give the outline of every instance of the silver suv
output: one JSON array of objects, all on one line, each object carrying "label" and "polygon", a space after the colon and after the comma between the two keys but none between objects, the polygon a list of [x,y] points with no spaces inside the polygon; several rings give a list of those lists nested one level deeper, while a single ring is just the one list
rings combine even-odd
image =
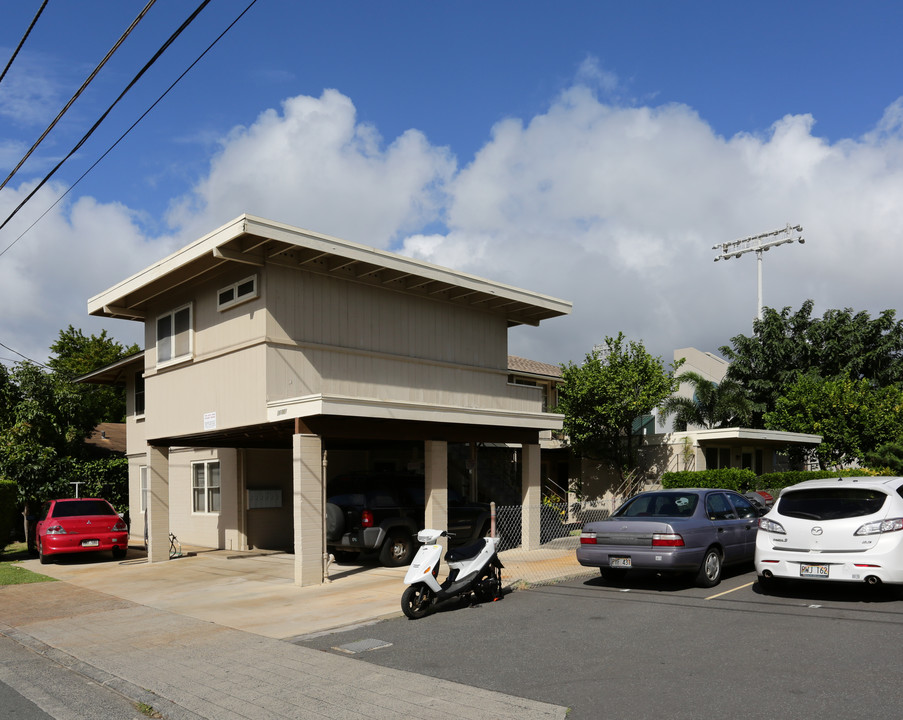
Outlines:
[{"label": "silver suv", "polygon": [[832,480],[810,480],[785,489],[770,512],[760,518],[755,551],[755,564],[761,588],[776,578],[862,582],[874,585],[884,583],[903,584],[903,477],[840,477]]}]

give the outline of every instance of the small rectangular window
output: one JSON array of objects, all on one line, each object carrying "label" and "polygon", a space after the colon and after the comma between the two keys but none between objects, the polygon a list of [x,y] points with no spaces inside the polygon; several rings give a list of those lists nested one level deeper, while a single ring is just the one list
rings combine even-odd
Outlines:
[{"label": "small rectangular window", "polygon": [[213,514],[219,513],[221,508],[220,473],[219,461],[205,461],[192,464],[192,509],[194,513]]},{"label": "small rectangular window", "polygon": [[136,416],[143,416],[145,413],[145,380],[143,371],[135,373],[134,380],[134,412]]},{"label": "small rectangular window", "polygon": [[258,297],[257,278],[257,274],[220,289],[217,296],[218,310],[223,310]]},{"label": "small rectangular window", "polygon": [[192,322],[192,309],[190,304],[158,317],[156,337],[157,345],[157,365],[189,358],[192,350],[191,326]]}]

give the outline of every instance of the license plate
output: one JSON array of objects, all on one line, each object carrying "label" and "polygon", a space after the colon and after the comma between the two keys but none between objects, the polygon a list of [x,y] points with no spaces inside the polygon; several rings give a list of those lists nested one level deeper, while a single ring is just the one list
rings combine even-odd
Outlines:
[{"label": "license plate", "polygon": [[610,567],[615,568],[627,568],[631,567],[631,557],[610,557]]},{"label": "license plate", "polygon": [[800,569],[800,577],[829,577],[829,565],[823,565],[801,564]]},{"label": "license plate", "polygon": [[88,540],[84,540],[80,543],[82,547],[94,547],[99,546],[99,540],[95,539]]}]

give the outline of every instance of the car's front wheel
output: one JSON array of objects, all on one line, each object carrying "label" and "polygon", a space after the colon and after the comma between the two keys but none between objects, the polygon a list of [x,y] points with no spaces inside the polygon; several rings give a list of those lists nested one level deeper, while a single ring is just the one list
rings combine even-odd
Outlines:
[{"label": "car's front wheel", "polygon": [[696,583],[699,587],[708,588],[718,585],[720,582],[722,571],[722,557],[717,548],[709,548],[706,552],[705,556],[697,574]]},{"label": "car's front wheel", "polygon": [[398,567],[410,564],[414,554],[414,540],[412,535],[406,530],[393,530],[389,534],[380,551],[380,562],[387,567]]}]

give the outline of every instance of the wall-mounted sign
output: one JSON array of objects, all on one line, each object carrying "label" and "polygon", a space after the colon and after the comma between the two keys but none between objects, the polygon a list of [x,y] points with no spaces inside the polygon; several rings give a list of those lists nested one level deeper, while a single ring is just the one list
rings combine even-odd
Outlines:
[{"label": "wall-mounted sign", "polygon": [[217,426],[216,412],[208,412],[204,413],[203,420],[203,426],[205,431],[211,430],[215,430]]}]

